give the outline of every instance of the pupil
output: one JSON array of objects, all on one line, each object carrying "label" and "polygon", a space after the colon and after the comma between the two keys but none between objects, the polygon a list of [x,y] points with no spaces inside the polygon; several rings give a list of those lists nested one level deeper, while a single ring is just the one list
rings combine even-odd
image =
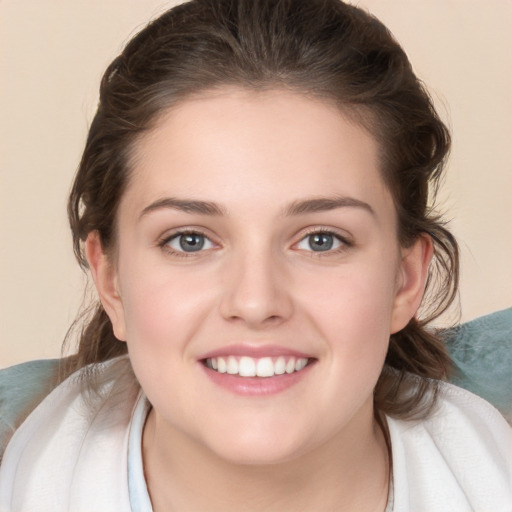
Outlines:
[{"label": "pupil", "polygon": [[185,251],[189,252],[193,252],[198,251],[202,249],[205,243],[204,236],[199,234],[185,234],[180,237],[180,247]]},{"label": "pupil", "polygon": [[322,233],[318,233],[310,236],[309,244],[312,250],[319,251],[326,251],[331,249],[333,245],[333,236],[328,234]]}]

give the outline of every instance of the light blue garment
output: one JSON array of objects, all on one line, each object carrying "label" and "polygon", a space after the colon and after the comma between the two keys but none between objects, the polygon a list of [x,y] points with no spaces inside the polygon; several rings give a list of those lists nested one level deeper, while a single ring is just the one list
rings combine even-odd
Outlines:
[{"label": "light blue garment", "polygon": [[133,512],[152,512],[152,507],[144,476],[142,453],[142,434],[144,425],[151,406],[145,397],[142,395],[137,404],[134,412],[130,430],[128,450],[128,483],[130,504]]}]

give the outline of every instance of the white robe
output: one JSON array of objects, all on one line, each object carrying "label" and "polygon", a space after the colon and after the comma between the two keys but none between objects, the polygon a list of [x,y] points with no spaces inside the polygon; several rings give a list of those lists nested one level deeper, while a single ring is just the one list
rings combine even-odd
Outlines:
[{"label": "white robe", "polygon": [[[128,441],[135,407],[142,394],[131,375],[121,378],[116,376],[130,365],[125,357],[100,366],[98,377],[101,382],[99,395],[83,395],[80,376],[73,376],[58,387],[36,408],[14,435],[7,448],[0,470],[0,512],[118,512],[131,511],[128,477]],[[455,386],[442,384],[437,410],[424,421],[405,421],[387,418],[392,446],[393,472],[393,512],[512,512],[512,430],[497,410],[480,398]]]}]

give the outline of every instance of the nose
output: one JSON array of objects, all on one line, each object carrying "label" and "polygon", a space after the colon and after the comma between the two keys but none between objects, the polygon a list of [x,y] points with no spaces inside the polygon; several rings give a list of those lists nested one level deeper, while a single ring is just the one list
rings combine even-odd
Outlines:
[{"label": "nose", "polygon": [[290,280],[285,268],[285,263],[280,261],[269,251],[265,253],[261,250],[257,253],[247,250],[241,255],[237,255],[227,266],[223,285],[224,289],[220,309],[221,314],[226,320],[242,322],[252,329],[263,329],[270,325],[275,326],[280,324],[289,319],[293,312],[293,304],[290,286]]}]

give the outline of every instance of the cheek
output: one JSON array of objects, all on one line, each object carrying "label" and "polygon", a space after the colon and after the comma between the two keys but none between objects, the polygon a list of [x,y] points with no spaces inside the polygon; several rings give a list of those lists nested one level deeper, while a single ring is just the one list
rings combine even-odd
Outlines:
[{"label": "cheek", "polygon": [[[126,337],[131,363],[138,380],[152,402],[165,404],[165,408],[171,408],[167,402],[169,390],[179,386],[182,390],[180,394],[186,404],[188,399],[197,401],[198,397],[193,395],[193,388],[188,384],[193,376],[194,358],[192,353],[197,332],[204,323],[211,309],[213,285],[199,288],[200,282],[181,272],[169,272],[169,269],[156,266],[148,266],[143,275],[127,272],[123,292],[123,303],[126,320]],[[177,399],[175,406],[179,411],[181,402]]]},{"label": "cheek", "polygon": [[308,284],[303,280],[305,285],[302,292],[296,294],[302,298],[298,302],[303,315],[307,316],[328,343],[327,349],[332,351],[339,363],[350,369],[355,361],[360,366],[379,364],[385,357],[389,340],[395,293],[396,267],[391,263],[387,265],[374,266],[362,265],[358,268],[354,266],[321,276]]},{"label": "cheek", "polygon": [[310,309],[324,318],[327,325],[336,325],[338,321],[345,325],[377,325],[384,326],[389,323],[393,309],[396,287],[396,267],[391,264],[378,266],[364,265],[341,268],[334,272],[328,272],[302,279],[303,286],[301,291],[302,301]]},{"label": "cheek", "polygon": [[214,286],[193,273],[170,269],[164,265],[146,265],[144,269],[126,268],[122,294],[124,311],[126,320],[127,340],[129,346],[133,351],[138,345],[165,350],[183,350],[208,312],[208,307],[214,299]]}]

